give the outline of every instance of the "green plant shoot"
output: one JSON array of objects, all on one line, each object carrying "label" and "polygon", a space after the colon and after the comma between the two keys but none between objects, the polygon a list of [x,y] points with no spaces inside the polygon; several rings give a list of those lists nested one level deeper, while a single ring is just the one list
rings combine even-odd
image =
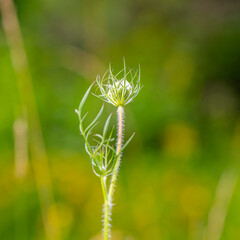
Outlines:
[{"label": "green plant shoot", "polygon": [[[134,134],[125,142],[123,141],[124,127],[124,108],[128,103],[132,102],[142,88],[140,81],[140,68],[135,72],[132,70],[127,70],[124,60],[124,68],[114,76],[111,65],[101,79],[98,75],[96,81],[97,89],[94,95],[104,101],[110,103],[116,107],[117,107],[117,140],[113,136],[113,132],[114,128],[109,129],[110,122],[112,113],[109,115],[105,123],[103,130],[101,134],[93,134],[94,127],[99,123],[99,119],[104,109],[104,105],[102,106],[94,120],[86,127],[84,125],[84,121],[87,115],[88,114],[82,115],[82,109],[92,88],[94,83],[89,87],[81,101],[78,109],[75,110],[79,119],[79,129],[85,143],[85,149],[90,158],[92,166],[93,172],[100,178],[104,201],[103,214],[103,240],[110,240],[111,216],[111,212],[113,204],[113,195],[121,160],[122,153],[132,139]],[[89,139],[91,136],[91,144]],[[96,143],[93,146],[92,142]]]}]

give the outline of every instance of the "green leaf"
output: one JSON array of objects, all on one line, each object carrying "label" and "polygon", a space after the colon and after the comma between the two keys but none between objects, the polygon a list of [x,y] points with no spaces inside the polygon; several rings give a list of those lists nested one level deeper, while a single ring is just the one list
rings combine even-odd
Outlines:
[{"label": "green leaf", "polygon": [[102,146],[103,144],[103,142],[96,139],[93,139],[93,141],[94,141],[100,145]]},{"label": "green leaf", "polygon": [[94,83],[92,83],[86,92],[84,96],[81,101],[78,109],[79,115],[81,118],[81,110],[87,98]]},{"label": "green leaf", "polygon": [[125,143],[122,147],[120,153],[125,149],[132,139],[134,137],[135,133],[135,131],[132,135]]},{"label": "green leaf", "polygon": [[[94,162],[92,158],[92,169],[95,175],[99,177],[103,174],[102,173],[99,167],[96,163],[95,160]],[[96,167],[96,171],[95,169]]]},{"label": "green leaf", "polygon": [[81,122],[83,122],[83,121],[88,114],[88,112],[81,118]]},{"label": "green leaf", "polygon": [[109,124],[112,114],[112,112],[107,119],[103,130],[103,140],[105,138],[108,128]]},{"label": "green leaf", "polygon": [[103,111],[104,106],[103,104],[100,110],[95,118],[91,123],[85,130],[85,132],[88,132],[89,128],[90,130],[93,125],[94,125],[101,115]]},{"label": "green leaf", "polygon": [[[97,122],[92,126],[90,127],[92,128],[88,129],[88,131],[86,135],[86,139],[88,139],[88,138],[91,133],[91,132],[95,126],[99,123],[99,121]],[[85,129],[85,131],[86,131],[86,130]]]},{"label": "green leaf", "polygon": [[[119,153],[117,156],[117,153],[113,159],[113,162],[111,159],[112,162],[111,167],[109,171],[111,171],[109,172],[113,171],[116,164],[117,160],[119,156]],[[109,162],[109,166],[110,164],[111,162]]]},{"label": "green leaf", "polygon": [[87,153],[91,158],[92,155],[92,149],[90,148],[89,147],[87,143],[85,143],[85,149]]},{"label": "green leaf", "polygon": [[115,154],[116,152],[116,151],[112,146],[108,145],[106,146],[111,149]]},{"label": "green leaf", "polygon": [[104,142],[108,144],[110,142],[112,142],[116,139],[112,138],[109,138],[104,141]]},{"label": "green leaf", "polygon": [[99,134],[95,134],[93,135],[101,139],[102,141],[103,137]]},{"label": "green leaf", "polygon": [[79,126],[80,134],[83,135],[84,133],[84,131],[82,127],[82,124],[79,124]]},{"label": "green leaf", "polygon": [[130,142],[134,136],[135,134],[134,132],[132,135],[122,147],[119,153],[115,155],[112,165],[111,169],[109,170],[113,171],[114,168],[117,160],[120,155]]}]

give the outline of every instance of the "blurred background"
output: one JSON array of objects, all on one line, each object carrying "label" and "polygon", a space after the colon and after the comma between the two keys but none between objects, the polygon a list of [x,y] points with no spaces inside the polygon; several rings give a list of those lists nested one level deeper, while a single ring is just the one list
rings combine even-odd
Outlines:
[{"label": "blurred background", "polygon": [[[0,107],[0,240],[28,240],[101,239],[101,220],[103,199],[99,179],[93,174],[90,161],[84,149],[84,143],[79,133],[77,116],[74,112],[86,90],[98,74],[102,75],[110,63],[117,73],[123,68],[123,56],[131,69],[141,65],[141,79],[144,86],[137,98],[126,109],[126,138],[130,137],[132,132],[137,132],[124,154],[114,197],[112,240],[230,240],[240,240],[240,185],[239,181],[240,151],[240,2],[235,0],[147,0],[100,1],[46,0],[0,0]],[[90,95],[84,109],[90,113],[86,121],[91,120],[101,107],[101,101]],[[105,104],[104,122],[108,114],[116,111],[112,105]],[[101,123],[95,132],[102,129]]]}]

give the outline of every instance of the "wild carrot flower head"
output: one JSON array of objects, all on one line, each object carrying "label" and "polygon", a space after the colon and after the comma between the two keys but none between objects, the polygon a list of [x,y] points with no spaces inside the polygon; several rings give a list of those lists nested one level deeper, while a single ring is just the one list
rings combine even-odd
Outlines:
[{"label": "wild carrot flower head", "polygon": [[[98,86],[100,93],[95,95],[96,96],[101,99],[116,106],[124,106],[133,101],[134,99],[138,94],[141,88],[140,77],[140,67],[138,71],[134,72],[131,70],[127,70],[124,61],[124,68],[120,72],[115,75],[114,75],[112,71],[111,66],[109,68],[103,76],[104,77],[97,76],[96,82]],[[122,75],[124,76],[120,77],[118,77]]]}]

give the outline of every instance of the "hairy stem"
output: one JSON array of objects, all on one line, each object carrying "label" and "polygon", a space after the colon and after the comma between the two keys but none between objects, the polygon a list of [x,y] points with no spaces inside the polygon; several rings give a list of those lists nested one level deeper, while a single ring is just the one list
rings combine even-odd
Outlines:
[{"label": "hairy stem", "polygon": [[108,200],[106,185],[106,178],[101,176],[100,178],[101,182],[102,189],[104,200],[103,213],[104,211],[103,221],[104,225],[103,228],[104,240],[108,240],[109,236],[109,230],[110,222],[109,224],[110,218],[110,206]]},{"label": "hairy stem", "polygon": [[123,137],[123,132],[124,112],[124,108],[121,106],[119,106],[117,111],[118,115],[118,135],[116,148],[116,152],[118,156],[116,163],[114,167],[112,177],[110,183],[109,190],[107,195],[107,199],[105,200],[104,209],[104,240],[108,240],[109,239],[110,231],[110,222],[111,208],[114,190],[117,178],[117,174],[119,169],[121,157],[121,152]]},{"label": "hairy stem", "polygon": [[103,232],[104,240],[108,240],[110,236],[110,213],[111,209],[110,204],[108,201],[105,201],[104,204],[104,209],[103,207],[104,213],[104,223]]},{"label": "hairy stem", "polygon": [[123,138],[123,126],[124,118],[123,120],[124,114],[124,108],[121,106],[119,106],[117,111],[118,115],[118,134],[116,150],[117,155],[119,155],[114,168],[110,184],[108,196],[108,197],[111,202],[113,195],[114,189],[117,177],[118,170],[120,165],[121,155],[121,150]]}]

